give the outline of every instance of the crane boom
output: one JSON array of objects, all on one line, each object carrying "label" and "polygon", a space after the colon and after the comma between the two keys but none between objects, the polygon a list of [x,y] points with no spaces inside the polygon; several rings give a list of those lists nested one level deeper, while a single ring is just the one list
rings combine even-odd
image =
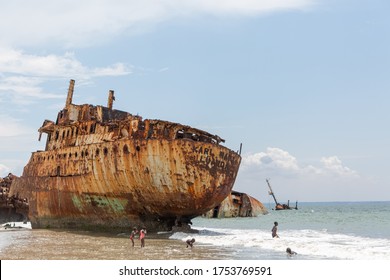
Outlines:
[{"label": "crane boom", "polygon": [[270,182],[269,184],[269,179],[266,179],[266,181],[270,190],[269,194],[272,195],[272,196],[274,200],[276,205],[280,204],[278,203],[271,187]]}]

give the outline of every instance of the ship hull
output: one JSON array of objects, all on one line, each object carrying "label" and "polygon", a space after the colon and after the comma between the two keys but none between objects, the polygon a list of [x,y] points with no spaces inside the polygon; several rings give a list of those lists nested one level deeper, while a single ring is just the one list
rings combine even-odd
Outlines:
[{"label": "ship hull", "polygon": [[145,226],[152,230],[170,230],[177,222],[189,222],[192,218],[203,214],[223,201],[231,191],[237,174],[241,159],[239,155],[225,147],[212,143],[206,143],[183,139],[168,140],[164,139],[144,140],[125,139],[105,143],[93,144],[65,148],[60,151],[43,151],[33,153],[21,177],[15,179],[11,188],[12,194],[28,198],[29,204],[28,216],[33,228],[72,228],[109,230],[137,226]]}]

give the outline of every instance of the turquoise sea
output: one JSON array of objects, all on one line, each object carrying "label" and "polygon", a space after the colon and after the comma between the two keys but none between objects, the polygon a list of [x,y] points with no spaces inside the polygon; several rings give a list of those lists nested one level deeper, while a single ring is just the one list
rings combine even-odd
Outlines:
[{"label": "turquoise sea", "polygon": [[[300,203],[297,210],[274,211],[269,209],[269,214],[253,218],[211,219],[197,218],[193,220],[193,227],[199,229],[201,233],[191,235],[180,233],[176,233],[169,238],[185,240],[190,237],[196,238],[197,242],[225,248],[229,250],[233,259],[286,259],[285,249],[289,247],[298,253],[294,259],[333,259],[352,260],[356,259],[363,260],[369,259],[382,260],[390,260],[390,202],[323,202],[321,203]],[[271,229],[275,221],[279,223],[278,230],[279,238],[272,238]]]}]

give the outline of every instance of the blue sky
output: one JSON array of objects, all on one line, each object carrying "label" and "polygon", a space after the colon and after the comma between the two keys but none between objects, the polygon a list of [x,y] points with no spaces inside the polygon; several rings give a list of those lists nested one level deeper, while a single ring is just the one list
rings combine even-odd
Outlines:
[{"label": "blue sky", "polygon": [[108,89],[116,90],[115,108],[139,114],[145,118],[169,120],[203,129],[226,139],[226,146],[236,151],[243,142],[243,160],[235,186],[236,190],[246,192],[265,203],[271,202],[265,179],[270,178],[279,201],[333,201],[390,200],[389,144],[390,70],[390,3],[384,0],[359,1],[345,0],[241,0],[89,1],[0,1],[0,175],[5,176],[9,171],[19,176],[32,151],[44,148],[44,141],[38,142],[38,129],[45,119],[55,120],[57,112],[64,106],[69,79],[76,79],[74,103],[106,104]]}]

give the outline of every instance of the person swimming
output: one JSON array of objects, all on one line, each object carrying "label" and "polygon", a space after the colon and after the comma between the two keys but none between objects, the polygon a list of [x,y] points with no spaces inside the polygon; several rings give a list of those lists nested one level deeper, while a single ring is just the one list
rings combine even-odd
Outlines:
[{"label": "person swimming", "polygon": [[288,247],[286,250],[287,255],[290,257],[294,255],[297,255],[297,253],[291,250],[292,249]]}]

